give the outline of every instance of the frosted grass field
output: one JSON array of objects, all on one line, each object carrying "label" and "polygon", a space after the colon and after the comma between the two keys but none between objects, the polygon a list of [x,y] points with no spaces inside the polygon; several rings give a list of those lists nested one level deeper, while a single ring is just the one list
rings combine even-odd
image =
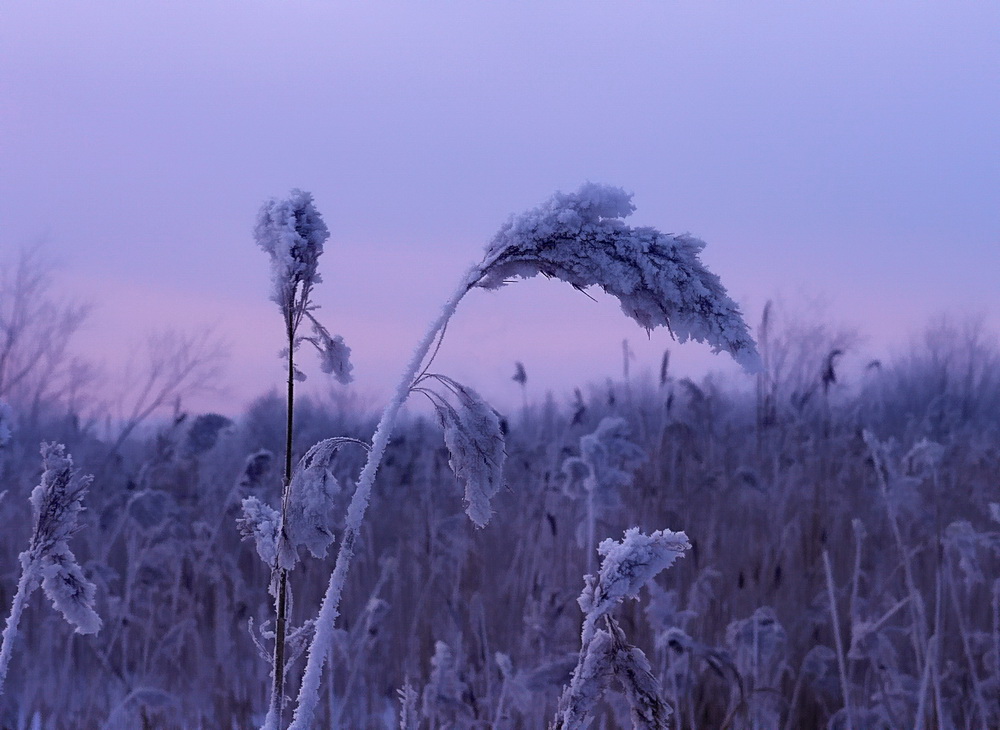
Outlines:
[{"label": "frosted grass field", "polygon": [[[398,393],[427,396],[437,417],[392,410],[396,430],[371,444],[377,418],[331,391],[330,399],[299,398],[287,461],[285,395],[265,395],[237,419],[182,410],[152,429],[126,420],[115,438],[98,419],[81,419],[78,403],[36,376],[6,388],[0,431],[5,531],[0,541],[2,604],[19,606],[20,628],[5,633],[2,721],[9,728],[237,728],[285,726],[305,697],[313,719],[295,715],[300,727],[413,728],[663,727],[668,728],[988,728],[1000,724],[1000,488],[1000,352],[982,329],[939,322],[905,356],[843,376],[838,367],[847,343],[821,326],[783,328],[769,306],[756,332],[761,368],[737,381],[675,379],[666,352],[656,381],[631,378],[573,389],[503,414],[491,410],[469,387],[427,369],[447,317],[427,334]],[[588,270],[520,248],[525,235],[562,246],[593,245],[594,230],[658,242],[656,230],[621,228],[629,203],[612,190],[585,187],[509,223],[487,251],[486,267],[517,251],[490,275],[468,275],[449,307],[481,279],[487,287],[540,272],[582,286],[602,282],[608,262]],[[703,307],[684,319],[683,301],[643,294],[620,278],[603,282],[641,325],[671,324],[679,338],[705,339],[757,366],[753,343],[741,322],[705,328]],[[41,441],[63,443],[80,473],[64,476],[68,486],[94,474],[81,514],[71,501],[58,530],[38,528],[46,493],[39,484]],[[285,313],[291,353],[300,344],[291,320],[312,318],[302,278],[282,297],[285,269],[275,274],[275,300]],[[346,382],[350,371],[344,342],[317,323],[311,336],[326,371]],[[275,712],[274,615],[285,580],[284,712]],[[339,619],[314,623],[338,555],[347,542],[353,570],[339,572]],[[26,583],[64,574],[71,591],[49,585],[15,600],[19,574]],[[372,453],[380,468],[359,511],[357,483]],[[306,691],[300,687],[309,646],[321,660]],[[7,375],[33,353],[23,345],[7,348]],[[585,226],[571,235],[546,227],[549,214],[558,225]],[[596,216],[574,223],[563,211],[590,209]],[[85,633],[74,634],[46,598]],[[20,551],[58,537],[19,562]],[[63,457],[49,448],[46,469]],[[511,360],[520,383],[531,377]],[[38,335],[29,321],[23,343]]]}]

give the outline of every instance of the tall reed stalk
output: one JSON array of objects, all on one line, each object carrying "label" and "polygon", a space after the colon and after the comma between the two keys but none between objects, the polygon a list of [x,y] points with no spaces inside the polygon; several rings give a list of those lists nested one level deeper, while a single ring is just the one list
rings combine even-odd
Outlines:
[{"label": "tall reed stalk", "polygon": [[[495,417],[473,392],[445,377],[428,374],[426,361],[436,343],[439,347],[448,323],[464,296],[473,288],[497,289],[515,279],[542,275],[561,279],[580,289],[597,284],[620,300],[623,311],[646,329],[667,325],[678,338],[706,341],[717,351],[726,350],[750,370],[760,367],[757,352],[738,309],[718,280],[697,258],[704,243],[690,237],[666,235],[651,228],[630,228],[621,220],[634,210],[630,195],[618,188],[587,184],[574,194],[557,194],[539,208],[511,219],[492,240],[482,261],[469,269],[419,342],[377,426],[367,459],[350,502],[335,565],[321,604],[290,730],[306,730],[313,725],[323,667],[330,653],[345,582],[381,461],[406,398],[418,388],[430,397],[442,422],[454,472],[466,483],[467,513],[476,524],[483,527],[490,515],[489,499],[500,485],[495,482],[500,465],[493,457],[496,439],[503,440]],[[436,378],[461,400],[460,413],[421,386],[424,378]]]}]

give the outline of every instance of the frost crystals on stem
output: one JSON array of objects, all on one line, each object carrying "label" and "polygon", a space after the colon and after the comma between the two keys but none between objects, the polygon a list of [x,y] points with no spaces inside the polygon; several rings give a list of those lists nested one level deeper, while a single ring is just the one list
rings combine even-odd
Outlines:
[{"label": "frost crystals on stem", "polygon": [[68,540],[78,529],[78,518],[83,509],[83,500],[93,476],[80,476],[62,444],[43,443],[41,449],[43,472],[40,483],[33,490],[30,496],[33,516],[33,529],[28,549],[20,554],[22,572],[2,640],[0,651],[0,694],[3,687],[21,614],[28,598],[39,585],[58,611],[80,634],[94,634],[100,630],[102,623],[94,608],[95,585],[87,580],[68,545]]}]

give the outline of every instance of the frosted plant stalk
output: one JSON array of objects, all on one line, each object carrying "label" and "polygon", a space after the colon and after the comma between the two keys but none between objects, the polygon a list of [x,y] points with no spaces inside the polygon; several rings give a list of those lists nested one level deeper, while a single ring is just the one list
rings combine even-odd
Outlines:
[{"label": "frosted plant stalk", "polygon": [[34,488],[30,496],[34,521],[29,547],[19,555],[22,568],[10,615],[3,633],[0,651],[0,694],[2,694],[20,619],[27,601],[39,584],[54,606],[75,629],[78,634],[93,634],[100,630],[102,623],[93,607],[95,586],[87,580],[68,545],[68,539],[78,530],[78,517],[83,508],[82,502],[93,477],[80,475],[73,467],[72,459],[65,452],[65,446],[53,443],[43,443],[41,449],[44,470],[39,485]]},{"label": "frosted plant stalk", "polygon": [[385,409],[374,434],[370,452],[351,500],[337,558],[317,617],[314,637],[309,647],[306,668],[301,684],[294,718],[289,730],[307,730],[312,727],[312,721],[319,698],[319,688],[323,667],[332,645],[334,628],[339,612],[339,605],[354,549],[370,498],[372,486],[400,410],[408,395],[419,370],[435,341],[465,295],[474,285],[475,275],[480,269],[473,267],[447,302],[417,347],[390,402]]},{"label": "frosted plant stalk", "polygon": [[417,346],[377,426],[367,460],[350,503],[338,554],[319,612],[290,730],[306,730],[312,728],[323,667],[330,650],[344,586],[378,468],[404,403],[418,381],[426,359],[465,295],[474,288],[496,289],[510,282],[511,278],[528,278],[539,274],[563,280],[580,289],[596,285],[618,298],[624,312],[645,329],[666,325],[681,341],[692,339],[708,343],[716,351],[727,351],[748,370],[759,369],[759,356],[736,304],[728,297],[718,278],[703,266],[697,256],[705,243],[687,236],[669,236],[651,228],[630,228],[621,220],[632,212],[631,196],[619,188],[588,183],[572,194],[557,193],[540,207],[510,219],[488,245],[483,261],[469,269]]},{"label": "frosted plant stalk", "polygon": [[[259,212],[254,231],[255,242],[269,255],[272,275],[272,300],[278,305],[284,319],[287,363],[285,456],[281,508],[276,521],[266,505],[250,504],[251,519],[256,516],[278,524],[272,569],[275,600],[275,636],[272,660],[272,685],[268,712],[264,725],[265,730],[276,730],[280,727],[284,693],[285,650],[288,606],[288,572],[294,565],[294,554],[290,562],[283,559],[282,547],[289,543],[289,512],[296,506],[289,503],[292,490],[292,442],[294,427],[294,383],[306,378],[295,366],[294,354],[301,343],[308,340],[319,352],[322,370],[345,384],[351,380],[350,350],[340,336],[332,336],[312,313],[316,308],[311,299],[312,287],[323,280],[318,271],[318,261],[329,232],[309,193],[296,189],[285,199],[267,201]],[[312,322],[313,336],[299,336],[299,328],[305,318]],[[260,530],[248,523],[246,529],[257,534],[258,551],[263,558],[267,550],[261,551]],[[315,555],[314,545],[308,545]]]},{"label": "frosted plant stalk", "polygon": [[[637,598],[640,590],[660,572],[671,566],[690,546],[685,533],[664,530],[645,535],[635,526],[626,531],[621,542],[605,539],[597,549],[603,558],[598,576],[585,575],[585,587],[578,600],[584,616],[579,659],[571,681],[562,694],[553,727],[559,730],[581,730],[589,725],[591,714],[604,692],[611,675],[620,677],[633,710],[633,719],[637,727],[663,727],[667,710],[657,699],[656,683],[649,678],[649,664],[641,651],[625,644],[623,634],[609,613],[626,598]],[[597,630],[597,622],[604,618],[609,630]],[[646,718],[647,722],[638,722],[637,714]]]}]

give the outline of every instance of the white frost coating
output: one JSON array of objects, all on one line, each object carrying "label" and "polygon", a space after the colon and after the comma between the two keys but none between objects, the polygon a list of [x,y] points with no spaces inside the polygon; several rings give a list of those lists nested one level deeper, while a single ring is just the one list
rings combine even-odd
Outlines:
[{"label": "white frost coating", "polygon": [[281,513],[253,496],[243,499],[243,515],[237,521],[241,534],[246,538],[253,537],[261,560],[269,566],[292,570],[298,561],[298,548],[305,547],[317,558],[325,557],[327,549],[334,539],[330,512],[334,496],[340,492],[340,486],[330,469],[333,456],[345,439],[327,439],[311,447],[299,462],[294,472],[288,490],[283,538],[278,538],[281,534]]},{"label": "white frost coating", "polygon": [[64,446],[52,443],[41,445],[44,471],[39,485],[34,488],[30,497],[35,523],[29,550],[21,555],[22,566],[36,564],[43,577],[42,587],[46,594],[68,622],[74,625],[78,633],[89,634],[98,632],[102,623],[93,608],[95,586],[86,580],[67,542],[76,530],[79,513],[83,510],[82,500],[93,478],[74,471],[72,459],[66,455]]},{"label": "white frost coating", "polygon": [[586,616],[582,644],[588,645],[597,619],[611,611],[615,606],[626,598],[636,598],[644,585],[663,570],[671,566],[691,546],[684,532],[660,530],[647,535],[640,532],[638,527],[627,529],[621,543],[607,538],[598,545],[598,553],[603,556],[599,577],[585,576],[585,587],[577,601]]},{"label": "white frost coating", "polygon": [[19,557],[22,569],[9,617],[3,633],[0,651],[0,695],[3,688],[21,615],[27,600],[40,582],[45,593],[67,621],[74,626],[77,633],[90,634],[99,632],[102,622],[93,607],[95,586],[86,579],[67,543],[77,528],[78,517],[83,508],[82,501],[92,480],[92,476],[82,476],[74,470],[71,457],[65,454],[65,446],[53,443],[43,443],[41,448],[43,471],[40,484],[34,488],[30,496],[34,524],[29,546]]},{"label": "white frost coating", "polygon": [[590,719],[604,692],[613,670],[613,661],[614,650],[612,638],[607,631],[598,630],[584,649],[584,653],[569,686],[561,698],[555,727],[559,730],[582,730],[590,725]]},{"label": "white frost coating", "polygon": [[[585,615],[582,634],[581,654],[572,679],[561,696],[555,726],[559,730],[574,728],[585,728],[589,725],[591,712],[605,689],[608,677],[614,674],[622,685],[629,703],[635,728],[664,728],[669,709],[663,702],[645,656],[641,651],[627,644],[624,634],[609,615],[610,611],[626,598],[638,598],[639,591],[661,571],[671,566],[690,546],[685,533],[662,530],[646,535],[635,526],[626,531],[621,542],[605,539],[597,548],[603,559],[598,577],[585,575],[585,587],[577,601]],[[597,620],[607,616],[607,623],[613,634],[596,628]]]},{"label": "white frost coating", "polygon": [[444,439],[450,455],[449,464],[456,477],[464,486],[467,515],[479,527],[485,527],[492,515],[491,500],[503,485],[503,466],[506,458],[505,443],[501,428],[499,415],[473,390],[450,379],[439,376],[458,397],[459,403],[458,409],[443,401],[434,403],[444,432]]},{"label": "white frost coating", "polygon": [[[542,207],[510,221],[494,238],[481,265],[471,267],[419,344],[379,422],[367,460],[350,503],[337,559],[317,618],[291,730],[307,730],[313,723],[323,666],[330,651],[343,588],[379,464],[392,433],[399,410],[409,394],[422,363],[463,297],[472,287],[497,288],[514,276],[528,277],[540,274],[558,277],[578,287],[599,285],[619,299],[625,312],[645,327],[668,326],[680,340],[691,339],[706,341],[717,350],[727,349],[747,370],[760,368],[756,347],[735,303],[727,296],[717,277],[702,266],[696,255],[705,245],[697,239],[664,235],[651,228],[629,228],[619,219],[632,212],[630,196],[620,189],[588,184],[572,195],[556,195]],[[662,556],[651,550],[650,559],[660,567],[646,569],[650,577],[670,564],[677,555],[667,558],[667,552],[681,553],[688,545],[684,533],[656,533],[645,540],[664,539]],[[595,593],[594,606],[601,605]],[[587,640],[588,623],[583,632]]]},{"label": "white frost coating", "polygon": [[273,199],[264,204],[259,212],[254,231],[256,243],[270,256],[272,279],[272,298],[286,314],[292,310],[298,287],[307,290],[322,280],[317,269],[319,256],[323,253],[323,245],[329,236],[329,232],[321,216],[314,206],[311,194],[294,188],[287,199],[281,200]]},{"label": "white frost coating", "polygon": [[[280,306],[290,338],[293,340],[292,355],[303,339],[309,341],[319,350],[321,369],[345,385],[351,382],[350,350],[340,335],[332,336],[315,318],[311,312],[316,309],[310,299],[312,287],[323,280],[318,270],[318,261],[330,232],[316,209],[310,193],[293,189],[288,198],[281,200],[273,199],[262,205],[254,229],[256,243],[269,255],[272,278],[272,299]],[[303,317],[308,317],[313,324],[314,336],[297,338],[296,334]],[[295,368],[294,375],[296,380],[305,380],[305,375]],[[290,354],[287,347],[280,355],[287,358]]]},{"label": "white frost coating", "polygon": [[664,234],[651,227],[628,227],[622,220],[634,211],[630,195],[620,188],[588,183],[572,194],[558,193],[537,208],[513,218],[501,228],[488,247],[483,267],[485,275],[479,286],[496,289],[516,277],[529,278],[539,274],[560,279],[580,289],[596,285],[618,298],[623,312],[647,330],[666,325],[681,343],[690,339],[708,343],[715,352],[727,351],[749,372],[761,368],[758,353],[737,305],[727,294],[718,277],[703,266],[698,256],[706,243],[692,236]]},{"label": "white frost coating", "polygon": [[282,551],[282,568],[291,569],[295,565],[299,545],[305,547],[317,558],[325,557],[327,550],[333,539],[333,526],[330,515],[333,499],[342,489],[331,471],[331,464],[334,454],[341,444],[339,439],[327,439],[311,447],[300,461],[293,475],[289,488],[285,527],[291,551]]},{"label": "white frost coating", "polygon": [[338,335],[332,336],[323,328],[316,326],[316,344],[320,354],[320,366],[323,373],[332,374],[338,382],[345,385],[351,382],[353,378],[352,373],[353,367],[350,361],[351,349],[345,344],[342,336]]}]

